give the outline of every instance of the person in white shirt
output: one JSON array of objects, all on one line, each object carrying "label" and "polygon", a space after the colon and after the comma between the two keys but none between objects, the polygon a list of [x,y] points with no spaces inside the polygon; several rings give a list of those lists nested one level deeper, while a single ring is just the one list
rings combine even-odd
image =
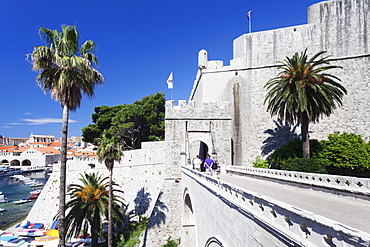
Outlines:
[{"label": "person in white shirt", "polygon": [[195,155],[197,156],[193,159],[192,163],[193,165],[193,169],[198,170],[196,171],[200,171],[200,166],[202,161],[199,157],[199,155]]}]

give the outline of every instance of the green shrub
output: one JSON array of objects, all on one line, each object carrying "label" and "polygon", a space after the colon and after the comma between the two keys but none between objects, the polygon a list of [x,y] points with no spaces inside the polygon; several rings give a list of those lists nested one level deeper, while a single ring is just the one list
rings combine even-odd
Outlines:
[{"label": "green shrub", "polygon": [[180,243],[180,239],[177,241],[171,240],[171,238],[170,236],[167,240],[167,242],[163,245],[161,246],[164,247],[177,247]]},{"label": "green shrub", "polygon": [[259,154],[256,158],[256,160],[252,162],[253,166],[253,167],[260,168],[269,168],[269,165],[267,161],[268,160],[262,159],[260,155]]},{"label": "green shrub", "polygon": [[[302,141],[299,139],[295,139],[286,143],[274,152],[271,156],[271,161],[272,167],[281,167],[285,164],[288,159],[301,158],[303,157],[302,148]],[[319,151],[320,149],[320,144],[317,139],[313,139],[311,140],[310,141],[310,147],[311,155],[313,155]]]},{"label": "green shrub", "polygon": [[325,164],[319,160],[311,159],[298,158],[294,158],[292,159],[288,159],[281,167],[282,170],[296,171],[300,172],[317,173],[326,174],[327,172],[325,168]]},{"label": "green shrub", "polygon": [[323,140],[320,142],[321,150],[312,157],[328,164],[331,173],[342,175],[353,175],[357,176],[362,174],[360,173],[368,172],[370,168],[370,161],[369,144],[364,141],[360,135],[336,132],[328,136],[328,140]]},{"label": "green shrub", "polygon": [[140,243],[139,239],[141,234],[146,228],[148,220],[146,217],[141,217],[141,221],[137,222],[132,222],[127,226],[122,234],[121,240],[118,246],[133,247]]}]

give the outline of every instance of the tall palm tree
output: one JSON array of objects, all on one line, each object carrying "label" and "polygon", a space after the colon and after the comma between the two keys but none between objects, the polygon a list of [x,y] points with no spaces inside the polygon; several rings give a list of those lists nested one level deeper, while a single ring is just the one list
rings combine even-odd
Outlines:
[{"label": "tall palm tree", "polygon": [[319,122],[319,118],[323,116],[330,116],[337,107],[342,105],[342,96],[347,93],[346,89],[340,84],[339,78],[326,72],[327,70],[341,68],[343,67],[331,65],[328,59],[331,56],[321,57],[326,51],[317,52],[310,60],[307,55],[307,48],[305,52],[297,53],[291,58],[286,57],[286,60],[277,68],[282,70],[277,76],[268,81],[265,87],[268,91],[266,95],[264,103],[267,104],[267,109],[272,115],[277,115],[280,119],[292,124],[297,124],[301,126],[303,158],[310,158],[309,135],[309,123],[314,123]]},{"label": "tall palm tree", "polygon": [[[71,197],[71,200],[66,204],[67,209],[70,209],[65,219],[66,229],[69,231],[67,235],[68,238],[77,236],[82,233],[87,234],[90,228],[93,247],[98,246],[98,238],[102,230],[102,216],[108,217],[108,205],[111,198],[112,200],[112,210],[116,222],[123,222],[124,217],[120,210],[119,203],[123,203],[120,197],[116,195],[113,197],[109,198],[109,193],[108,189],[109,185],[106,181],[109,177],[102,178],[102,176],[97,173],[87,174],[85,173],[80,180],[83,184],[70,184],[68,187],[68,193]],[[121,190],[113,190],[117,193],[123,193]]]},{"label": "tall palm tree", "polygon": [[108,246],[111,247],[113,239],[112,238],[113,234],[112,227],[112,203],[113,195],[112,190],[113,178],[113,174],[114,162],[120,162],[123,155],[122,150],[123,152],[123,144],[119,141],[118,136],[114,130],[114,126],[109,129],[104,131],[100,139],[99,146],[97,152],[99,163],[104,161],[106,166],[110,173],[109,176],[109,202],[108,225]]},{"label": "tall palm tree", "polygon": [[50,92],[52,97],[61,103],[63,110],[62,131],[61,161],[60,182],[59,229],[60,239],[59,246],[65,246],[65,228],[64,224],[65,212],[66,171],[66,162],[68,125],[69,113],[70,110],[75,111],[80,105],[83,93],[90,98],[94,96],[94,89],[96,85],[103,83],[103,77],[97,70],[92,67],[99,64],[93,52],[96,46],[94,42],[90,40],[85,42],[80,48],[78,42],[79,38],[79,34],[75,26],[68,26],[62,25],[62,32],[41,27],[39,30],[40,37],[46,42],[47,46],[35,46],[31,55],[32,70],[39,72],[36,78],[37,83],[45,93]]}]

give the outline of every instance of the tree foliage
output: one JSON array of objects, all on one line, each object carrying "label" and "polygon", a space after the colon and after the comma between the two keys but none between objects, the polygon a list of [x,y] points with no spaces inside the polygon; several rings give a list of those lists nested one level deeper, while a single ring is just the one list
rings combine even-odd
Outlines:
[{"label": "tree foliage", "polygon": [[104,130],[99,142],[99,146],[97,152],[99,163],[104,161],[106,166],[109,171],[109,197],[108,220],[108,247],[112,247],[113,243],[113,223],[112,219],[113,201],[113,174],[114,162],[120,162],[123,155],[122,149],[123,150],[122,144],[117,137],[114,132],[110,132],[111,128],[107,130]]},{"label": "tree foliage", "polygon": [[312,159],[318,161],[309,164],[305,161],[301,161],[302,155],[302,150],[300,147],[300,139],[296,139],[285,144],[273,153],[270,158],[272,167],[277,167],[286,170],[293,170],[298,171],[313,172],[312,169],[317,169],[318,171],[325,166],[326,170],[329,174],[357,176],[370,176],[370,142],[366,143],[360,135],[335,132],[334,134],[330,134],[327,140],[323,140],[319,141],[315,140],[310,140]]},{"label": "tree foliage", "polygon": [[252,161],[253,167],[260,168],[269,168],[269,166],[268,161],[264,159],[259,155],[258,155],[255,160],[256,161]]},{"label": "tree foliage", "polygon": [[281,70],[278,75],[267,82],[265,87],[268,91],[265,98],[265,104],[267,104],[267,109],[270,113],[291,124],[297,124],[301,126],[302,146],[304,158],[310,158],[309,141],[309,123],[317,123],[322,116],[330,116],[336,107],[342,105],[342,96],[347,93],[346,89],[339,83],[340,79],[337,77],[328,73],[327,70],[337,69],[341,66],[330,65],[329,56],[323,57],[324,51],[319,52],[309,59],[307,53],[307,49],[303,52],[294,54],[291,58],[287,57],[285,61],[277,68]]},{"label": "tree foliage", "polygon": [[90,124],[86,127],[82,129],[83,140],[90,143],[98,144],[98,141],[105,129],[109,129],[121,137],[121,141],[125,144],[125,149],[132,149],[139,148],[142,141],[155,141],[164,139],[165,98],[163,93],[158,93],[144,97],[141,101],[136,101],[132,104],[124,104],[111,107],[107,106],[101,106],[95,107],[95,113],[92,114],[92,120],[94,124]]},{"label": "tree foliage", "polygon": [[281,164],[281,169],[283,170],[296,171],[301,172],[316,173],[325,174],[327,173],[325,163],[315,159],[295,158],[291,159],[290,157],[287,161]]},{"label": "tree foliage", "polygon": [[360,135],[345,133],[340,134],[339,132],[334,132],[336,133],[328,135],[328,140],[322,140],[320,143],[321,147],[321,151],[317,153],[314,157],[315,158],[326,162],[328,166],[334,167],[342,169],[359,169],[359,171],[370,169],[370,161],[369,144],[364,141]]},{"label": "tree foliage", "polygon": [[33,70],[39,73],[36,79],[37,83],[44,92],[50,92],[52,98],[60,102],[63,108],[61,157],[60,176],[59,231],[60,246],[65,246],[65,224],[64,222],[65,216],[66,167],[67,159],[67,143],[69,110],[74,111],[80,107],[82,96],[86,95],[91,98],[94,96],[94,87],[103,83],[103,76],[93,67],[98,65],[98,61],[93,53],[96,47],[95,43],[91,40],[86,41],[79,48],[79,33],[75,26],[62,25],[62,32],[41,27],[39,29],[39,34],[42,39],[48,46],[35,46],[32,53],[28,55],[30,56]]},{"label": "tree foliage", "polygon": [[[67,237],[75,237],[82,233],[85,234],[91,232],[92,240],[92,246],[98,246],[98,238],[102,233],[102,218],[104,217],[108,218],[109,190],[108,189],[109,183],[105,181],[109,178],[107,177],[103,177],[97,173],[93,173],[89,174],[85,173],[80,180],[82,184],[70,184],[68,187],[68,192],[72,199],[66,205],[69,211],[66,217],[66,228],[69,230]],[[114,189],[115,194],[113,194],[112,201],[113,201],[112,208],[112,222],[115,222],[118,226],[123,224],[124,218],[119,204],[123,205],[122,198],[116,194],[119,193],[124,193],[118,189]]]},{"label": "tree foliage", "polygon": [[[281,167],[290,159],[298,158],[302,158],[303,154],[301,144],[301,140],[297,138],[288,142],[283,145],[272,154],[270,158],[272,167]],[[310,140],[310,146],[311,154],[314,155],[317,153],[320,148],[320,144],[318,140],[314,139]]]}]

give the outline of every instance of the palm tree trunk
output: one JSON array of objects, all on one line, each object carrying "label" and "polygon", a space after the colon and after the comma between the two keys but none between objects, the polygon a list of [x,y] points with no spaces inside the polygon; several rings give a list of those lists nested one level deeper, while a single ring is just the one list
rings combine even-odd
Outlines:
[{"label": "palm tree trunk", "polygon": [[309,120],[306,112],[305,112],[303,113],[302,114],[301,132],[302,138],[302,146],[303,158],[309,159],[310,157],[310,149],[309,134],[309,130],[308,132],[309,126]]},{"label": "palm tree trunk", "polygon": [[96,212],[94,214],[93,222],[91,224],[91,236],[92,240],[91,245],[93,247],[97,247],[99,246],[98,242],[99,238],[99,232],[96,230],[99,229],[99,225],[96,225],[100,223],[99,217],[100,219],[100,214]]},{"label": "palm tree trunk", "polygon": [[109,199],[108,216],[108,247],[112,247],[113,239],[113,233],[112,224],[113,226],[112,217],[112,204],[113,200],[112,185],[113,169],[110,169],[109,184]]},{"label": "palm tree trunk", "polygon": [[66,233],[65,224],[65,209],[66,187],[66,174],[67,152],[67,144],[68,126],[69,114],[69,110],[67,106],[63,106],[63,112],[62,129],[61,134],[62,132],[61,156],[60,175],[60,193],[59,198],[60,196],[59,209],[59,223],[58,227],[59,233],[59,247],[65,247],[65,237]]}]

